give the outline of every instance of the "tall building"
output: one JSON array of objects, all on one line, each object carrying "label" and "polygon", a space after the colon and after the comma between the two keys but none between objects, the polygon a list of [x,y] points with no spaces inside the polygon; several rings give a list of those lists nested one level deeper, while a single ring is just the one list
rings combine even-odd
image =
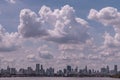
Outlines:
[{"label": "tall building", "polygon": [[78,67],[76,67],[75,70],[75,72],[78,72]]},{"label": "tall building", "polygon": [[114,65],[114,70],[116,74],[118,70],[117,65]]},{"label": "tall building", "polygon": [[87,66],[85,66],[85,71],[87,74]]},{"label": "tall building", "polygon": [[30,67],[28,67],[27,70],[27,74],[29,75],[33,73],[33,69]]},{"label": "tall building", "polygon": [[45,71],[42,64],[40,70],[40,74],[42,77],[45,73]]},{"label": "tall building", "polygon": [[10,74],[10,68],[11,67],[7,66],[7,74]]},{"label": "tall building", "polygon": [[16,68],[11,68],[10,73],[10,74],[15,75],[17,72]]},{"label": "tall building", "polygon": [[41,65],[41,70],[43,70],[43,65]]},{"label": "tall building", "polygon": [[51,68],[51,67],[46,70],[46,75],[49,76],[54,76],[54,68]]},{"label": "tall building", "polygon": [[40,73],[40,64],[36,64],[36,68],[35,71],[36,75],[39,75]]},{"label": "tall building", "polygon": [[101,73],[102,75],[106,75],[107,74],[107,70],[104,66],[102,69],[101,67]]},{"label": "tall building", "polygon": [[109,66],[107,66],[107,73],[111,72],[109,70]]},{"label": "tall building", "polygon": [[72,69],[70,65],[67,65],[67,71],[70,72],[72,71]]}]

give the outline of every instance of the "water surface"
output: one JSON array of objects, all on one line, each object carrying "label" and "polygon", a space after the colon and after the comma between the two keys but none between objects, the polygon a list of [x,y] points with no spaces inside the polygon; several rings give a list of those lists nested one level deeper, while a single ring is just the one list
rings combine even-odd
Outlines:
[{"label": "water surface", "polygon": [[98,77],[100,78],[94,77],[89,77],[79,78],[71,77],[73,78],[67,77],[68,78],[56,77],[51,78],[53,77],[14,77],[12,78],[0,78],[0,80],[120,80],[120,79],[116,78],[102,78]]}]

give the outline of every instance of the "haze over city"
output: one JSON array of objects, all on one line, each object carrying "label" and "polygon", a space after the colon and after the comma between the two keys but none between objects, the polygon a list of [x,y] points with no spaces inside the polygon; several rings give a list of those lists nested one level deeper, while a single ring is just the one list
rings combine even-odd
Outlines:
[{"label": "haze over city", "polygon": [[120,9],[119,5],[120,1],[118,0],[104,0],[100,1],[96,0],[93,2],[90,0],[0,0],[0,68],[3,68],[9,65],[11,67],[19,68],[23,68],[27,66],[30,66],[35,67],[35,64],[43,64],[45,68],[46,67],[50,67],[51,66],[57,69],[62,69],[67,66],[65,65],[70,65],[73,67],[79,66],[78,67],[83,69],[85,65],[92,69],[99,69],[102,67],[109,65],[110,68],[113,68],[113,65],[118,65],[118,71],[120,68],[120,13]]}]

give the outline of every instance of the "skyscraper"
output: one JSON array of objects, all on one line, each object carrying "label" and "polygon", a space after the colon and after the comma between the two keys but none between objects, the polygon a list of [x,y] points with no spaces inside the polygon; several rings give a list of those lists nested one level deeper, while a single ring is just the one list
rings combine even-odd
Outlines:
[{"label": "skyscraper", "polygon": [[117,68],[117,65],[114,65],[114,70],[116,74],[118,70]]},{"label": "skyscraper", "polygon": [[40,73],[40,64],[36,64],[36,68],[35,71],[36,75],[39,75]]},{"label": "skyscraper", "polygon": [[107,66],[107,73],[109,73],[109,66]]},{"label": "skyscraper", "polygon": [[87,66],[85,66],[85,71],[87,74]]},{"label": "skyscraper", "polygon": [[41,65],[41,70],[43,70],[43,65]]},{"label": "skyscraper", "polygon": [[67,65],[67,71],[70,72],[72,71],[72,69],[70,65]]}]

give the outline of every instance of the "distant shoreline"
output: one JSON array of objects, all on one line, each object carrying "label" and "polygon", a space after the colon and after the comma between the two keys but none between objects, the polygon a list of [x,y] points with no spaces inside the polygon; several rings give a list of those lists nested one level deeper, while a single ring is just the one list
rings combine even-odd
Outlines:
[{"label": "distant shoreline", "polygon": [[7,76],[5,77],[0,77],[1,78],[21,78],[19,77],[23,78],[27,78],[31,77],[36,78],[34,77],[39,78],[120,78],[120,77],[115,77],[113,76],[109,77],[111,76],[107,77],[109,76],[103,77],[99,77],[91,76],[93,77],[88,76],[76,77],[66,77],[60,76],[62,77],[54,76],[55,77],[47,76]]}]

